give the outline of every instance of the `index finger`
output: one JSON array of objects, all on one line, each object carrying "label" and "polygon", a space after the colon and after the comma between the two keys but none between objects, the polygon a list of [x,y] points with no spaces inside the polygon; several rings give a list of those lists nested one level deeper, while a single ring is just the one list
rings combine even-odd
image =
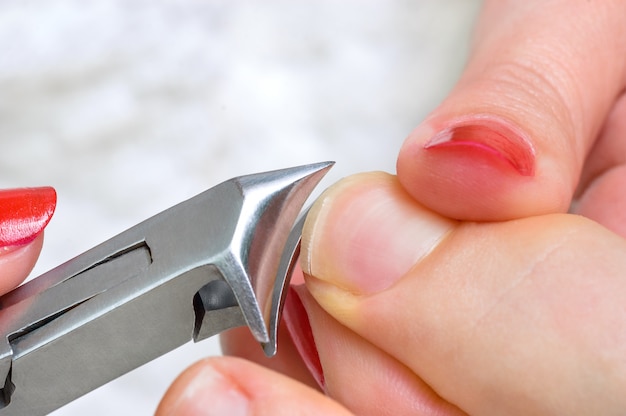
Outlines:
[{"label": "index finger", "polygon": [[584,1],[530,1],[520,2],[487,0],[477,25],[475,44],[465,71],[453,91],[431,115],[409,135],[400,151],[397,163],[398,176],[403,186],[415,199],[437,212],[452,218],[475,220],[503,220],[547,213],[567,211],[587,155],[619,93],[623,90],[626,80],[626,26],[622,23],[626,12],[626,3],[621,1],[588,2]]}]

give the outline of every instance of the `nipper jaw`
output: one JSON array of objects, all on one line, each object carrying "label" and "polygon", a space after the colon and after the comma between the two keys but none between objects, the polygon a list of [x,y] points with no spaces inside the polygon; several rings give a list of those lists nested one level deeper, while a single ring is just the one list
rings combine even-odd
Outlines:
[{"label": "nipper jaw", "polygon": [[303,218],[297,220],[305,201],[332,164],[328,162],[233,178],[151,218],[1,297],[0,309],[0,415],[31,415],[46,414],[112,380],[176,348],[192,339],[198,341],[233,327],[247,325],[269,356],[276,350],[276,333],[285,291],[298,250]]}]

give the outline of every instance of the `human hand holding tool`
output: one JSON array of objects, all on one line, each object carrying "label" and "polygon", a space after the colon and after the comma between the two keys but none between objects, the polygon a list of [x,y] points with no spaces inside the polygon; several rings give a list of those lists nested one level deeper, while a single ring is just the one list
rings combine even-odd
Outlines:
[{"label": "human hand holding tool", "polygon": [[[245,361],[226,357],[206,360],[186,370],[165,396],[158,414],[325,414],[463,414],[624,414],[626,295],[624,254],[625,160],[625,61],[624,1],[548,1],[505,2],[487,0],[479,22],[471,58],[453,93],[408,137],[398,157],[398,179],[381,174],[355,177],[330,190],[314,210],[304,233],[304,269],[309,290],[299,289],[315,347],[304,360],[317,361],[323,391],[332,399],[289,378]],[[290,375],[302,362],[296,353],[270,363]],[[232,352],[243,338],[232,335],[225,344]],[[597,221],[564,214],[568,209]]]},{"label": "human hand holding tool", "polygon": [[[235,330],[224,337],[225,351],[253,360],[300,380],[296,369],[314,369],[325,396],[266,369],[226,357],[205,360],[184,373],[163,400],[163,414],[203,415],[202,408],[191,404],[200,400],[247,409],[249,414],[318,414],[396,415],[401,414],[626,414],[626,360],[626,265],[624,261],[626,229],[626,51],[625,1],[484,1],[468,62],[452,93],[408,136],[398,155],[397,176],[365,175],[350,178],[330,190],[309,214],[303,235],[303,266],[307,285],[298,288],[302,303],[299,323],[310,323],[311,338],[305,353],[280,354],[269,362],[240,346],[246,334]],[[236,402],[202,387],[218,377],[240,396]],[[329,411],[329,397],[346,408]]]},{"label": "human hand holding tool", "polygon": [[276,331],[284,296],[298,250],[303,217],[297,221],[302,206],[315,186],[333,164],[328,162],[233,178],[147,220],[41,276],[0,297],[0,327],[2,331],[0,346],[0,415],[36,415],[45,414],[190,340],[199,341],[232,327],[247,325],[268,356],[276,351]]}]

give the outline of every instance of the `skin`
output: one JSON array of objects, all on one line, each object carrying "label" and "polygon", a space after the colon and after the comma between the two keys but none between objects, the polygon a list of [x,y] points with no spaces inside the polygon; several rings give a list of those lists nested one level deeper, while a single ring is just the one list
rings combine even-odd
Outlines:
[{"label": "skin", "polygon": [[2,278],[0,281],[0,293],[3,294],[8,292],[20,284],[28,275],[32,270],[41,251],[43,243],[43,233],[29,243],[22,246],[13,246],[0,248],[0,268],[2,271]]},{"label": "skin", "polygon": [[[227,357],[196,364],[227,374],[233,380],[247,383],[241,388],[252,407],[263,394],[265,408],[249,407],[246,414],[310,412],[319,405],[318,414],[423,414],[624,414],[626,381],[626,272],[625,249],[626,121],[626,32],[623,23],[626,7],[624,1],[514,1],[486,0],[477,23],[471,57],[455,89],[407,139],[398,154],[397,177],[378,173],[351,177],[328,190],[308,218],[303,239],[302,267],[306,275],[306,287],[298,290],[307,311],[326,380],[324,393],[301,385],[302,360],[293,350],[262,364],[295,377],[277,380],[274,372]],[[208,388],[183,400],[187,379],[179,379],[165,397],[156,414],[215,414],[186,404],[200,397],[222,400]],[[251,342],[245,333],[231,333],[223,341],[225,350],[255,360],[254,356],[233,346]],[[457,132],[454,144],[427,148],[440,131]],[[257,370],[254,394],[249,393],[250,373],[239,366]],[[298,400],[283,401],[275,389],[290,390]],[[467,124],[479,127],[472,140],[459,128]],[[329,396],[346,409],[327,409]],[[504,140],[492,132],[506,131]]]},{"label": "skin", "polygon": [[[354,267],[352,259],[334,248],[331,235],[338,230],[347,237],[342,243],[366,251],[387,242],[380,239],[402,237],[409,245],[415,233],[405,231],[424,214],[425,208],[405,199],[409,207],[394,207],[396,216],[407,215],[402,226],[390,231],[391,221],[375,212],[384,194],[389,200],[402,201],[404,192],[395,177],[379,174],[356,176],[330,190],[316,215],[324,221],[325,228],[310,238],[307,246],[309,262],[307,287],[319,305],[341,324],[411,370],[444,400],[471,414],[621,414],[626,408],[623,392],[626,387],[626,321],[623,304],[626,298],[625,257],[626,241],[599,225],[580,216],[560,214],[532,217],[508,222],[483,224],[456,221],[451,229],[440,235],[427,256],[406,251],[395,252],[394,259],[410,266],[403,271],[377,264],[362,268]],[[367,201],[372,208],[356,222],[346,223],[343,207],[356,199]],[[340,361],[338,354],[327,372],[328,377],[354,376],[349,365]],[[330,385],[329,393],[335,398],[360,392],[350,384]],[[328,343],[323,326],[317,328],[321,358],[326,358]],[[391,394],[377,399],[392,401],[400,399]],[[386,275],[386,285],[380,290],[380,274]],[[365,413],[349,405],[358,414],[378,414],[374,410]],[[360,234],[363,220],[368,234]],[[415,397],[421,392],[415,385],[412,390]],[[375,286],[368,285],[368,279],[377,281]],[[399,371],[389,364],[388,372]],[[343,356],[349,355],[349,349],[344,347]]]},{"label": "skin", "polygon": [[[316,389],[295,349],[288,342],[278,358],[267,362],[241,345],[257,346],[244,331],[233,332],[223,339],[225,350],[249,359],[222,357],[203,360],[185,371],[166,394],[157,411],[157,415],[262,414],[624,414],[626,410],[626,266],[625,253],[626,171],[626,105],[623,93],[626,82],[626,34],[623,23],[626,2],[615,0],[596,2],[578,0],[524,1],[486,0],[477,24],[471,57],[455,89],[410,136],[399,151],[397,176],[379,173],[357,175],[330,188],[316,204],[304,230],[302,264],[307,284],[298,290],[310,322],[325,378],[325,392]],[[484,129],[476,141],[428,149],[428,142],[442,130],[454,130],[468,121]],[[507,130],[507,151],[493,147],[492,132]],[[27,257],[3,263],[10,270],[27,270],[30,261]],[[12,283],[24,276],[18,272],[7,277]]]}]

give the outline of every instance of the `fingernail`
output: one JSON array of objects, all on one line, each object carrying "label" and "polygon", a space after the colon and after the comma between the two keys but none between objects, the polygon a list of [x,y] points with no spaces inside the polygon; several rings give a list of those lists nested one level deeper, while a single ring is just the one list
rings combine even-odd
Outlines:
[{"label": "fingernail", "polygon": [[290,286],[283,310],[283,320],[294,344],[305,365],[321,389],[324,390],[325,384],[323,370],[313,335],[308,315],[297,290],[292,286]]},{"label": "fingernail", "polygon": [[50,187],[41,187],[39,188],[26,188],[6,190],[0,190],[0,247],[8,247],[24,245],[30,243],[42,232],[49,222],[56,208],[56,191]]},{"label": "fingernail", "polygon": [[463,155],[470,157],[474,154],[483,156],[483,160],[491,160],[493,165],[506,164],[523,176],[534,176],[535,162],[535,153],[530,141],[521,131],[502,119],[491,116],[472,116],[454,121],[434,136],[424,145],[425,149],[433,151],[462,152]]},{"label": "fingernail", "polygon": [[220,416],[224,415],[241,416],[249,415],[249,401],[245,395],[240,391],[234,383],[219,372],[210,365],[203,365],[201,369],[189,383],[170,412],[171,416],[181,415],[210,416]]},{"label": "fingernail", "polygon": [[371,173],[353,176],[338,183],[325,192],[313,207],[305,224],[302,247],[303,269],[306,274],[330,283],[354,294],[370,294],[384,290],[392,285],[419,261],[430,253],[458,222],[443,217],[428,210],[407,195],[394,176],[381,173]]}]

